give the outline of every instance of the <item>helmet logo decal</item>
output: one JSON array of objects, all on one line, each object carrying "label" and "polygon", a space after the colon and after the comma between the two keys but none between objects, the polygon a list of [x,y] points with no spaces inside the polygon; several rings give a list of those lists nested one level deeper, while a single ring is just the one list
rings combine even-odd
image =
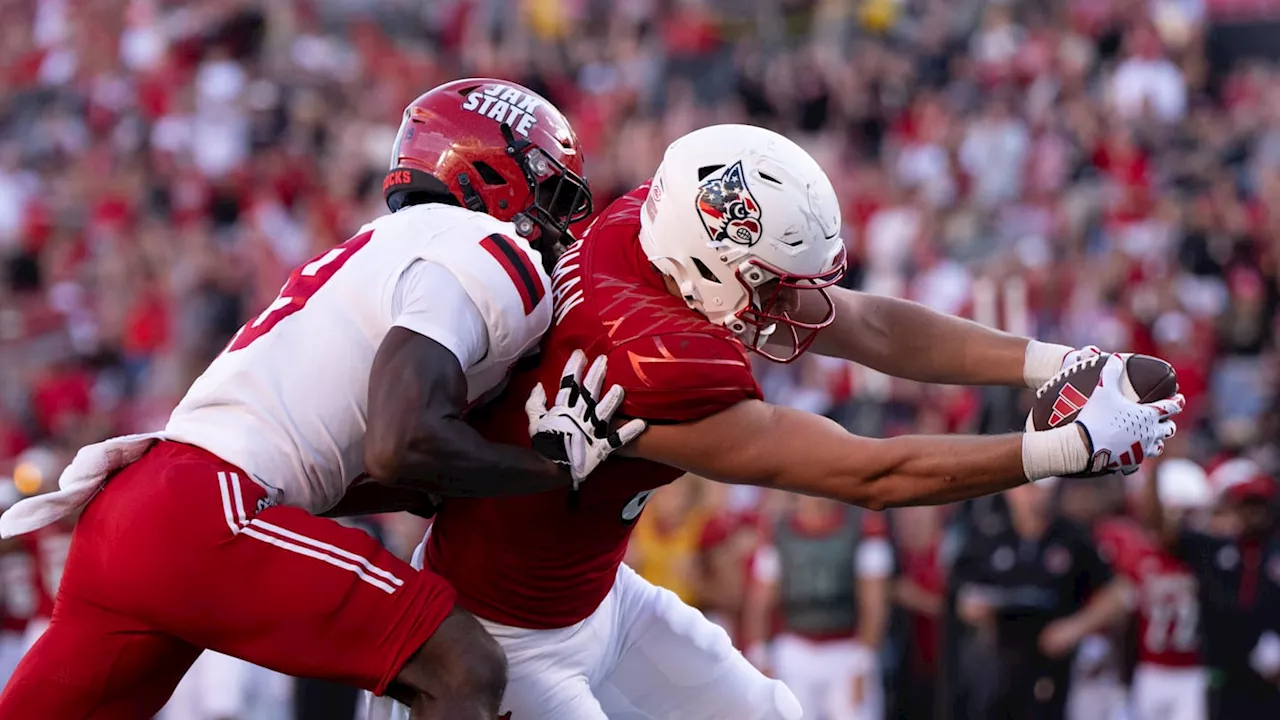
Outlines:
[{"label": "helmet logo decal", "polygon": [[503,85],[487,85],[480,92],[473,91],[467,95],[463,104],[463,109],[485,116],[499,123],[507,123],[517,133],[525,137],[536,123],[536,112],[540,104],[539,99],[532,95]]},{"label": "helmet logo decal", "polygon": [[704,228],[713,243],[732,242],[749,247],[753,246],[760,240],[762,231],[760,208],[746,183],[741,162],[737,162],[723,171],[707,176],[702,183],[697,199],[697,208]]}]

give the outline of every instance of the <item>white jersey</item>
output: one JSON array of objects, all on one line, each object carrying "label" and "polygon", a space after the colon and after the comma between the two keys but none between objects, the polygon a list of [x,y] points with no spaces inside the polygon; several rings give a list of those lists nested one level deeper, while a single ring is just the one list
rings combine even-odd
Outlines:
[{"label": "white jersey", "polygon": [[469,401],[476,402],[503,385],[513,364],[535,348],[550,322],[549,281],[537,253],[517,236],[512,225],[460,207],[433,204],[406,208],[364,226],[355,237],[295,270],[274,302],[255,319],[247,323],[193,385],[172,414],[163,436],[198,446],[243,469],[280,501],[318,514],[338,503],[351,483],[364,472],[363,454],[369,376],[377,348],[392,326],[401,326],[432,338],[455,353],[467,375]]}]

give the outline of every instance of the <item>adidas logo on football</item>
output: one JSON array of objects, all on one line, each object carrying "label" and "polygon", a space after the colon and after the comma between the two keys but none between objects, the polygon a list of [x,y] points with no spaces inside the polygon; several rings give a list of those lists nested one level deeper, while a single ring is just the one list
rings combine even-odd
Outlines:
[{"label": "adidas logo on football", "polygon": [[1053,405],[1053,411],[1050,416],[1049,421],[1050,427],[1057,427],[1067,418],[1080,411],[1087,402],[1088,398],[1071,384],[1066,384],[1061,389],[1058,396]]}]

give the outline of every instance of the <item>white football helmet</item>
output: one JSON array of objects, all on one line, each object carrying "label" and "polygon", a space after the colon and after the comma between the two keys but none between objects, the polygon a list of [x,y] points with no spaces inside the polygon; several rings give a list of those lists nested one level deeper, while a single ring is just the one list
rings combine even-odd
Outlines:
[{"label": "white football helmet", "polygon": [[1199,465],[1191,460],[1180,458],[1171,458],[1159,465],[1156,474],[1157,486],[1162,505],[1171,509],[1188,510],[1210,507],[1214,500],[1214,493],[1205,470]]},{"label": "white football helmet", "polygon": [[[649,260],[676,284],[689,306],[735,333],[745,345],[778,362],[791,362],[812,344],[817,332],[834,320],[834,306],[824,290],[839,280],[845,271],[844,245],[840,235],[841,215],[837,196],[825,172],[807,152],[785,137],[761,127],[729,124],[706,127],[681,137],[669,146],[654,178],[641,214],[640,242]],[[827,307],[821,318],[802,320],[789,316],[793,291],[818,292]],[[764,348],[780,325],[791,335],[774,340],[774,347],[790,345],[790,352],[775,354]]]}]

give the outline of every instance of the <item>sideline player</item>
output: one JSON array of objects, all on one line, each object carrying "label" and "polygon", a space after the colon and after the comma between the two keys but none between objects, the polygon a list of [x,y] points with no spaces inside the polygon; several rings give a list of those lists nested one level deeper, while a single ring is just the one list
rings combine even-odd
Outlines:
[{"label": "sideline player", "polygon": [[1280,699],[1273,670],[1256,662],[1260,642],[1277,628],[1276,608],[1280,597],[1280,525],[1273,507],[1277,491],[1276,481],[1250,459],[1234,458],[1219,465],[1209,472],[1208,483],[1215,490],[1218,516],[1201,528],[1191,517],[1172,522],[1164,510],[1165,489],[1158,475],[1144,483],[1144,520],[1168,552],[1183,562],[1195,580],[1199,612],[1201,658],[1209,675],[1208,717],[1218,720],[1280,717]]},{"label": "sideline player", "polygon": [[[817,497],[795,496],[791,507],[774,523],[770,540],[757,549],[751,563],[752,582],[744,605],[745,656],[761,669],[768,668],[794,692],[806,716],[831,720],[878,720],[884,716],[879,653],[889,617],[889,586],[894,560],[884,517]],[[778,635],[771,632],[776,621]]]},{"label": "sideline player", "polygon": [[577,138],[560,112],[526,88],[504,81],[477,79],[447,83],[419,97],[406,109],[384,188],[391,214],[366,225],[356,236],[295,270],[272,305],[242,328],[185,395],[162,433],[113,439],[81,450],[60,480],[62,490],[17,504],[0,521],[4,536],[33,531],[82,506],[52,623],[0,696],[0,718],[151,718],[205,647],[290,675],[328,679],[395,696],[413,707],[414,718],[494,718],[506,679],[503,654],[470,616],[454,609],[454,591],[437,575],[414,572],[363,532],[317,516],[335,505],[358,475],[409,491],[482,496],[570,486],[619,443],[594,416],[621,400],[619,392],[594,402],[603,365],[581,385],[582,354],[567,361],[573,401],[543,412],[534,428],[554,462],[528,449],[486,441],[462,420],[463,413],[501,387],[514,364],[536,345],[552,318],[540,248],[550,251],[591,208]]},{"label": "sideline player", "polygon": [[943,382],[1038,384],[1057,372],[1071,348],[1047,347],[925,310],[909,303],[829,290],[845,270],[837,197],[819,165],[792,141],[760,127],[729,125],[699,129],[670,145],[654,180],[619,199],[597,219],[583,241],[564,254],[553,273],[556,315],[541,368],[516,376],[511,399],[478,413],[475,422],[492,439],[519,443],[528,430],[518,397],[535,383],[555,380],[552,369],[575,347],[609,357],[609,379],[628,391],[622,413],[651,423],[623,457],[605,462],[601,477],[579,488],[508,499],[449,499],[437,517],[425,545],[426,566],[455,582],[463,606],[478,616],[507,652],[512,673],[502,707],[515,720],[594,720],[608,718],[795,718],[801,710],[783,684],[765,677],[734,650],[726,634],[676,597],[644,581],[621,562],[631,528],[654,489],[688,471],[708,478],[818,495],[876,509],[901,504],[951,502],[1086,468],[1095,454],[1140,445],[1146,455],[1159,455],[1182,400],[1140,406],[1118,392],[1119,361],[1110,363],[1076,426],[1045,432],[986,437],[908,436],[882,440],[858,437],[820,416],[763,403],[748,361],[748,347],[785,362],[810,347],[906,377]]},{"label": "sideline player", "polygon": [[[1112,518],[1101,523],[1097,529],[1099,548],[1131,588],[1135,613],[1137,662],[1132,679],[1131,710],[1134,720],[1207,720],[1208,677],[1200,656],[1200,614],[1196,582],[1187,565],[1162,546],[1140,523],[1128,518]],[[1161,462],[1154,470],[1166,523],[1177,524],[1187,519],[1194,525],[1203,525],[1204,516],[1213,504],[1213,493],[1204,470],[1190,459],[1172,458]]]}]

